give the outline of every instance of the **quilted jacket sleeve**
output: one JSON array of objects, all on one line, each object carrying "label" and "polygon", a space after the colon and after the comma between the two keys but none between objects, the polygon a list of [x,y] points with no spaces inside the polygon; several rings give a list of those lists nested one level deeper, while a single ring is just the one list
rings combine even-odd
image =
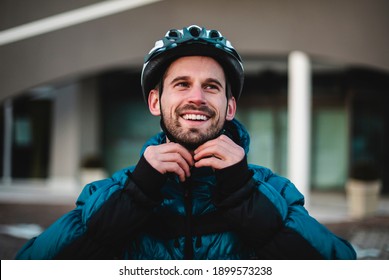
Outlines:
[{"label": "quilted jacket sleeve", "polygon": [[249,245],[254,247],[258,257],[265,259],[356,259],[356,254],[350,243],[335,235],[310,215],[304,207],[304,197],[289,180],[274,174],[268,169],[256,166],[249,166],[253,175],[244,186],[230,194],[227,198],[219,202],[218,206],[224,210],[227,219],[236,226],[243,238]]},{"label": "quilted jacket sleeve", "polygon": [[131,173],[122,171],[112,178],[99,181],[89,184],[84,188],[79,197],[76,204],[76,208],[63,216],[38,236],[28,241],[18,253],[16,259],[107,259],[119,257],[123,248],[123,243],[126,237],[135,231],[149,217],[154,203],[142,193],[128,176]]}]

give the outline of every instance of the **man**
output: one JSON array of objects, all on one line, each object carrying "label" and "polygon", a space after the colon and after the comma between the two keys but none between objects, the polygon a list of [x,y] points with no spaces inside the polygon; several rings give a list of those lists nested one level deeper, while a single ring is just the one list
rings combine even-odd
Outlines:
[{"label": "man", "polygon": [[39,236],[31,240],[22,248],[17,257],[21,259],[356,259],[355,252],[350,244],[336,236],[308,214],[304,207],[304,198],[290,181],[273,173],[268,169],[246,163],[250,136],[235,118],[236,104],[243,86],[243,69],[239,55],[225,38],[217,31],[193,26],[179,30],[170,30],[163,39],[159,41],[146,57],[142,75],[142,89],[151,113],[161,118],[161,132],[147,142],[137,165],[118,172],[111,178],[87,185],[79,197],[75,209],[62,217]]}]

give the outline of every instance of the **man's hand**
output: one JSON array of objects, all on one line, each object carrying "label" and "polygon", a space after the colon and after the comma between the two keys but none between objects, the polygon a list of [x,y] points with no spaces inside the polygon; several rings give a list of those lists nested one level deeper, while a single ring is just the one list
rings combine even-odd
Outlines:
[{"label": "man's hand", "polygon": [[206,166],[211,167],[215,169],[222,169],[233,165],[241,161],[245,157],[245,152],[243,148],[235,143],[235,142],[225,135],[222,135],[217,138],[209,141],[205,143],[199,147],[194,151],[194,155],[195,167],[201,167]]},{"label": "man's hand", "polygon": [[155,146],[148,146],[144,153],[144,157],[152,167],[162,174],[165,174],[170,172],[178,175],[181,182],[184,182],[186,178],[190,176],[190,169],[194,164],[193,155],[192,157],[191,153],[182,146],[176,143],[172,142],[168,143]]}]

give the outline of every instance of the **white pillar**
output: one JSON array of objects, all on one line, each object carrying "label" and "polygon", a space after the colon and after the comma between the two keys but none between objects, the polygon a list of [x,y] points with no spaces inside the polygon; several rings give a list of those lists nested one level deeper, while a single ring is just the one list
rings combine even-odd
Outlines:
[{"label": "white pillar", "polygon": [[80,165],[84,156],[92,154],[99,154],[100,150],[100,144],[99,140],[100,132],[98,95],[96,88],[96,82],[93,78],[89,80],[79,81],[58,88],[54,96],[53,124],[50,167],[50,184],[53,189],[69,192],[75,191],[78,192],[84,185],[80,180]]},{"label": "white pillar", "polygon": [[288,177],[305,197],[306,207],[309,208],[310,173],[311,145],[311,70],[309,58],[306,54],[298,51],[290,52],[288,60]]},{"label": "white pillar", "polygon": [[52,133],[52,141],[50,155],[50,182],[52,189],[65,192],[71,192],[77,189],[78,182],[77,178],[80,159],[80,140],[79,89],[79,85],[75,83],[73,84],[69,84],[57,89],[54,95]]},{"label": "white pillar", "polygon": [[100,130],[101,126],[100,117],[100,110],[99,96],[97,90],[97,83],[96,79],[91,78],[80,81],[79,97],[80,105],[80,139],[81,143],[80,150],[80,161],[86,156],[94,154],[101,155]]}]

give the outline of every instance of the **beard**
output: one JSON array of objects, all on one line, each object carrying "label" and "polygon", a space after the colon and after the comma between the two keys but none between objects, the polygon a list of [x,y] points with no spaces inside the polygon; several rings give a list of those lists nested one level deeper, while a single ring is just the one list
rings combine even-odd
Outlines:
[{"label": "beard", "polygon": [[[215,119],[216,114],[213,110],[206,106],[197,106],[192,104],[188,104],[178,108],[174,113],[174,116],[169,117],[168,119],[161,109],[161,127],[170,141],[177,143],[183,146],[190,151],[192,151],[206,142],[213,139],[217,138],[222,132],[224,125],[225,121],[223,121],[219,118]],[[211,126],[205,130],[196,128],[185,128],[180,124],[179,120],[182,113],[187,110],[194,110],[204,113],[211,118],[207,121],[212,121]]]}]

